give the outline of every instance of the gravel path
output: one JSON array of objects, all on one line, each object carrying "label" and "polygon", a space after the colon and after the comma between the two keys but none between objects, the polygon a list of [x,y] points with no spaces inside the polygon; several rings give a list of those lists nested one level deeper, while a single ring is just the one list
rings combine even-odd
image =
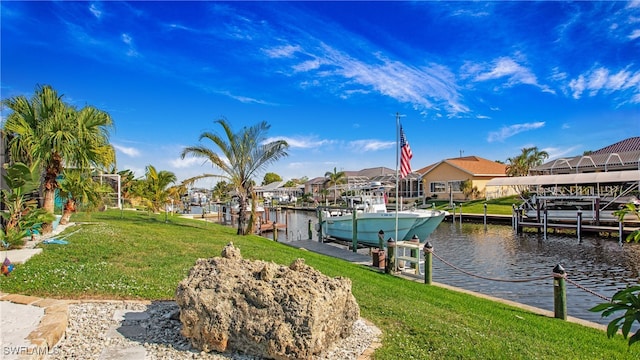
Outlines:
[{"label": "gravel path", "polygon": [[[129,301],[110,301],[106,302],[91,302],[69,305],[69,322],[65,336],[50,353],[49,359],[176,359],[225,359],[248,360],[257,358],[236,354],[205,353],[191,347],[190,342],[180,334],[181,323],[178,318],[179,309],[175,303],[171,301],[144,303]],[[356,359],[373,343],[377,341],[381,331],[372,325],[368,325],[362,320],[358,320],[354,325],[353,335],[338,342],[334,348],[326,352],[321,356],[314,357],[314,360],[334,360]]]}]

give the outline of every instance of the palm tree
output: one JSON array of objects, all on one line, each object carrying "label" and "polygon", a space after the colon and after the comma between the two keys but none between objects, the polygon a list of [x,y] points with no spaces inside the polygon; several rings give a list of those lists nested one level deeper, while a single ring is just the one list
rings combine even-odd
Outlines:
[{"label": "palm tree", "polygon": [[102,195],[111,190],[104,189],[109,185],[102,186],[98,183],[94,181],[90,175],[81,171],[66,169],[63,173],[62,179],[59,183],[59,196],[64,200],[62,217],[59,223],[63,225],[68,223],[72,213],[76,211],[76,204],[90,205],[96,208],[102,202]]},{"label": "palm tree", "polygon": [[337,202],[337,185],[346,183],[346,175],[344,171],[337,171],[336,167],[334,167],[333,172],[327,171],[324,176],[326,178],[325,182],[329,187],[334,186],[334,204],[338,203]]},{"label": "palm tree", "polygon": [[537,147],[521,148],[522,153],[516,157],[512,158],[507,158],[507,175],[512,176],[524,176],[528,175],[530,168],[541,165],[550,155],[545,151],[539,151]]},{"label": "palm tree", "polygon": [[[209,160],[213,165],[221,170],[223,174],[219,175],[213,174],[204,174],[185,181],[192,183],[200,179],[210,177],[218,177],[227,180],[233,187],[236,192],[240,202],[238,228],[237,234],[244,235],[253,232],[255,213],[257,199],[253,186],[254,182],[252,178],[259,171],[263,169],[268,165],[288,155],[288,143],[283,140],[276,140],[265,144],[266,134],[271,126],[264,121],[250,127],[245,127],[240,131],[234,134],[226,118],[221,118],[215,122],[223,128],[226,138],[208,131],[201,134],[199,140],[207,139],[216,146],[219,153],[203,145],[187,146],[180,155],[183,159],[188,155]],[[248,226],[245,226],[247,201],[251,197],[253,205],[251,216]]]},{"label": "palm tree", "polygon": [[[51,86],[38,86],[32,98],[28,100],[24,95],[3,100],[2,104],[12,110],[5,123],[5,129],[10,138],[9,147],[12,158],[16,161],[23,161],[29,164],[40,160],[43,172],[41,188],[44,196],[43,208],[53,215],[55,191],[58,187],[57,178],[67,166],[85,170],[91,167],[102,168],[112,165],[115,161],[115,153],[108,141],[109,130],[113,125],[112,119],[107,113],[90,106],[78,110],[66,104]],[[43,225],[43,233],[51,232],[51,223]]]},{"label": "palm tree", "polygon": [[154,212],[160,211],[167,203],[172,195],[175,195],[175,191],[170,189],[170,185],[176,182],[177,178],[175,174],[165,170],[157,171],[155,167],[151,165],[148,165],[145,170],[145,177],[139,184],[137,190],[138,194],[143,200],[148,209]]}]

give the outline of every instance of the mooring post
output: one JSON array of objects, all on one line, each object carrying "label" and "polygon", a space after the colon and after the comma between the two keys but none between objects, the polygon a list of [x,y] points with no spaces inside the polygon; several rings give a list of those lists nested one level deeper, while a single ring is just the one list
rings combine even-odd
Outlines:
[{"label": "mooring post", "polygon": [[559,264],[553,268],[554,286],[554,317],[565,320],[567,319],[566,286],[565,280],[566,274],[564,268]]},{"label": "mooring post", "polygon": [[544,235],[543,236],[545,241],[547,238],[547,234],[548,216],[548,211],[546,207],[545,208],[543,214],[543,231]]},{"label": "mooring post", "polygon": [[452,215],[452,220],[453,224],[455,224],[456,212],[456,205],[457,204],[453,203],[452,210],[453,214]]},{"label": "mooring post", "polygon": [[512,204],[512,220],[511,218],[512,225],[512,229],[515,230],[516,230],[515,212],[515,208],[516,208],[515,204]]},{"label": "mooring post", "polygon": [[357,252],[357,212],[355,208],[352,211],[352,250],[354,253]]},{"label": "mooring post", "polygon": [[308,234],[309,240],[312,240],[313,232],[312,225],[312,221],[310,218],[308,221]]},{"label": "mooring post", "polygon": [[379,230],[378,235],[379,245],[379,249],[382,250],[384,249],[384,234],[385,234],[383,230]]},{"label": "mooring post", "polygon": [[387,254],[386,269],[386,273],[395,274],[396,270],[396,257],[395,259],[396,254],[395,241],[393,238],[389,238],[387,242],[387,247],[388,249]]},{"label": "mooring post", "polygon": [[278,240],[278,231],[275,221],[273,224],[273,239],[276,243]]},{"label": "mooring post", "polygon": [[460,210],[459,213],[459,219],[461,226],[462,224],[462,203],[460,203],[459,210]]},{"label": "mooring post", "polygon": [[425,275],[425,284],[430,285],[432,284],[432,256],[433,248],[432,244],[428,241],[427,241],[424,246],[424,250],[423,248],[425,261],[424,267]]},{"label": "mooring post", "polygon": [[576,231],[579,242],[581,242],[581,235],[582,217],[582,212],[583,211],[579,210],[577,212],[577,226]]},{"label": "mooring post", "polygon": [[410,251],[410,254],[412,258],[416,258],[417,262],[411,262],[410,267],[412,269],[416,269],[416,275],[419,271],[419,256],[420,258],[419,249],[419,240],[418,236],[414,234],[410,241],[410,243],[411,243],[417,246],[415,249],[413,247]]},{"label": "mooring post", "polygon": [[623,222],[621,221],[619,221],[619,245],[622,246],[623,242]]},{"label": "mooring post", "polygon": [[323,242],[322,225],[322,209],[320,208],[317,209],[318,223],[318,241],[322,243]]},{"label": "mooring post", "polygon": [[483,205],[484,209],[484,213],[483,220],[484,227],[488,226],[487,225],[487,204],[486,201]]}]

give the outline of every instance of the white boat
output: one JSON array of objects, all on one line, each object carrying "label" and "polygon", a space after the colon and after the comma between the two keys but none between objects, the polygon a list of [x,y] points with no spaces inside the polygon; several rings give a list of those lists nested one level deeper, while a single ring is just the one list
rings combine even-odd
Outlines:
[{"label": "white boat", "polygon": [[447,214],[447,211],[433,210],[408,210],[393,212],[387,211],[383,187],[373,182],[370,187],[347,191],[346,199],[350,208],[340,209],[322,210],[322,230],[324,234],[334,238],[346,241],[353,241],[354,210],[356,223],[356,242],[377,247],[380,241],[379,236],[380,231],[384,232],[384,241],[390,238],[396,238],[396,222],[397,224],[397,239],[404,240],[410,240],[416,235],[421,242],[425,241],[428,237],[442,221]]}]

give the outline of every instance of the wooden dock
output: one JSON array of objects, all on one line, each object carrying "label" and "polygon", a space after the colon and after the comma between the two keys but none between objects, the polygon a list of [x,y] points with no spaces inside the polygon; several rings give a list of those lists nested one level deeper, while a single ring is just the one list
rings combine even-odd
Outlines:
[{"label": "wooden dock", "polygon": [[[542,222],[532,221],[526,221],[526,219],[520,219],[516,222],[514,217],[509,215],[491,215],[475,214],[458,213],[446,216],[445,221],[452,222],[464,222],[496,224],[517,224],[517,231],[520,232],[526,229],[534,229],[541,233],[546,228],[548,232],[565,232],[587,234],[604,235],[608,237],[619,237],[620,233],[620,226],[612,224],[604,223],[598,225],[591,223],[582,222],[580,227],[578,228],[577,220],[572,222],[550,222],[548,221],[546,225]],[[622,225],[622,233],[623,237],[635,231],[640,230],[640,224],[636,223],[627,223]]]}]

